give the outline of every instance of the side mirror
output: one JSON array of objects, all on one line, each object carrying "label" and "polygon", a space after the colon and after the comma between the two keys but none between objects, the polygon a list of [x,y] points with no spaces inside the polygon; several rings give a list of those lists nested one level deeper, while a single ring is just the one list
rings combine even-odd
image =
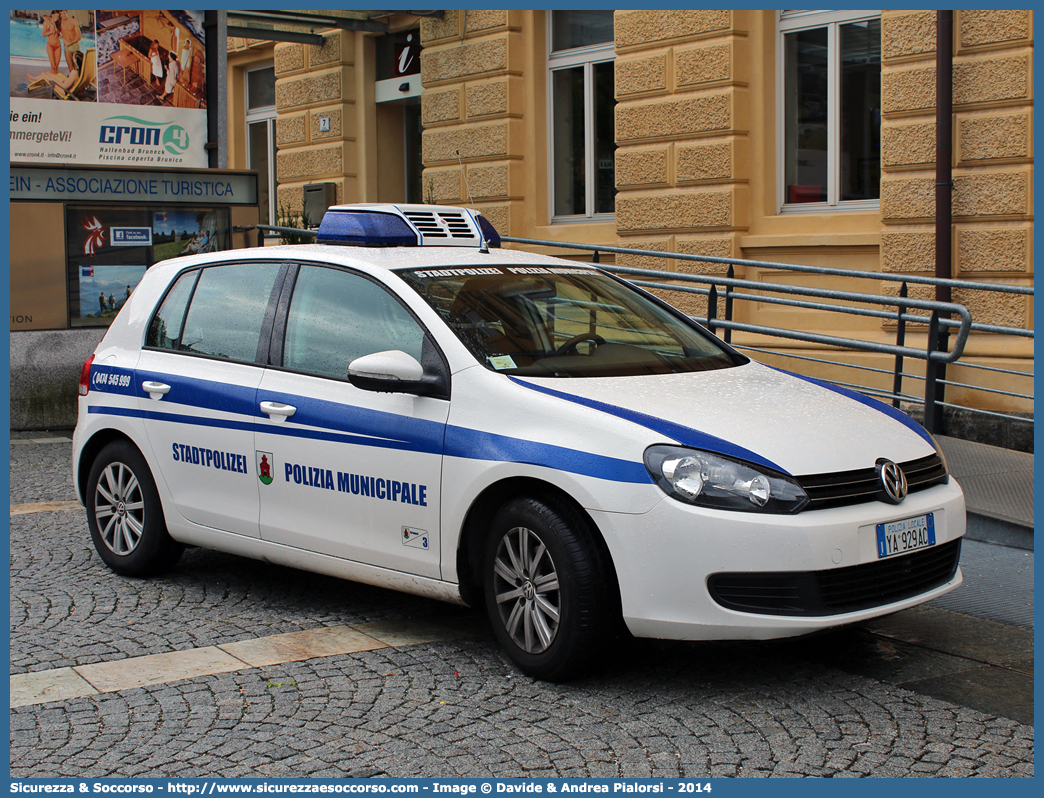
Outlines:
[{"label": "side mirror", "polygon": [[412,356],[400,350],[390,350],[366,355],[354,360],[349,364],[347,376],[350,383],[357,388],[373,392],[407,393],[438,398],[449,398],[443,378],[432,375],[425,375],[422,365]]}]

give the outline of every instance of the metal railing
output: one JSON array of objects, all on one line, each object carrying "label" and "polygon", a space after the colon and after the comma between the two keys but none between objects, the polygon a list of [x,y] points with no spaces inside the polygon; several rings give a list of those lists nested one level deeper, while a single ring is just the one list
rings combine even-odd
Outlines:
[{"label": "metal railing", "polygon": [[[960,362],[971,332],[1000,334],[1033,339],[1033,329],[977,323],[963,304],[909,297],[909,285],[946,286],[963,290],[1034,296],[1032,287],[791,264],[502,236],[503,242],[540,247],[560,248],[592,252],[592,262],[611,272],[638,279],[631,281],[645,288],[706,297],[706,314],[691,316],[738,349],[806,363],[891,377],[891,391],[860,382],[827,381],[889,401],[895,406],[923,406],[923,423],[931,432],[940,432],[943,408],[962,410],[975,414],[1033,424],[1032,414],[1016,415],[946,402],[946,386],[1033,401],[1034,395],[946,379],[946,366]],[[896,324],[894,344],[737,321],[734,316],[736,301],[751,301],[765,304],[875,318]],[[736,267],[751,267],[759,269],[900,284],[896,296],[764,282],[734,277]],[[733,342],[733,331],[814,344],[834,349],[881,354],[893,358],[891,370],[847,361],[800,355],[793,352]],[[600,263],[600,253],[719,264],[727,266],[726,275],[689,274]],[[1033,373],[961,360],[960,367],[980,372],[1028,379],[1032,391]],[[907,345],[908,325],[918,325],[926,332],[924,348]],[[315,235],[318,231],[258,225],[258,230],[299,235]],[[924,375],[905,370],[907,358],[926,362]],[[924,382],[923,393],[914,394],[903,389],[911,381]]]},{"label": "metal railing", "polygon": [[[946,286],[963,290],[1033,296],[1032,287],[749,260],[502,236],[502,241],[529,246],[563,248],[593,253],[592,261],[608,271],[625,276],[644,288],[706,297],[706,314],[692,316],[738,349],[810,364],[891,377],[891,390],[860,382],[829,381],[891,402],[897,409],[903,404],[924,407],[924,424],[932,433],[941,431],[943,407],[1032,424],[1032,415],[1019,415],[946,402],[946,386],[1033,401],[1033,394],[946,379],[946,365],[960,362],[971,331],[1034,338],[1033,329],[976,323],[962,304],[909,297],[909,285]],[[773,327],[734,319],[735,302],[740,301],[875,318],[895,323],[894,343],[823,334],[814,331]],[[757,281],[735,277],[736,267],[876,281],[900,284],[896,296]],[[893,360],[891,370],[849,361],[799,355],[791,351],[734,343],[732,331],[818,345],[828,349],[885,354]],[[725,275],[689,274],[600,263],[600,253],[719,264],[728,267]],[[1032,391],[1032,372],[961,361],[961,367],[989,374],[1028,379]],[[912,329],[924,330],[924,348],[907,344]],[[906,370],[907,358],[926,362],[923,375]],[[923,382],[923,393],[908,392],[910,381]]]}]

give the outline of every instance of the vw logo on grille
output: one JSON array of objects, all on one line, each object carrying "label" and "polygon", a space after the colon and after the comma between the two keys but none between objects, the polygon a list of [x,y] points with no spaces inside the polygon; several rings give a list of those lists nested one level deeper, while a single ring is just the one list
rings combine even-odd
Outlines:
[{"label": "vw logo on grille", "polygon": [[900,466],[890,460],[880,459],[876,465],[877,473],[887,500],[894,504],[902,503],[908,492],[908,484],[906,476]]}]

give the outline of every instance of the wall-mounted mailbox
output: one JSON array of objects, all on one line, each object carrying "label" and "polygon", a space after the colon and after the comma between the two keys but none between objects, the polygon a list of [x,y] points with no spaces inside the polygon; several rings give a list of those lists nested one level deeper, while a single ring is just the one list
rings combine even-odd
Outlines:
[{"label": "wall-mounted mailbox", "polygon": [[317,226],[329,207],[336,204],[336,184],[332,182],[323,182],[304,185],[304,211],[313,226]]}]

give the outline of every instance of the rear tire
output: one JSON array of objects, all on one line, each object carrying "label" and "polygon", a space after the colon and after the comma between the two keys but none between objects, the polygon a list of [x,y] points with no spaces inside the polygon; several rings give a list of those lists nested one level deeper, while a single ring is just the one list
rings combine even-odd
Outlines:
[{"label": "rear tire", "polygon": [[103,561],[115,572],[130,576],[146,576],[167,570],[176,564],[185,548],[169,536],[156,486],[147,462],[135,446],[125,439],[105,445],[92,465],[87,484],[86,502],[89,528],[94,545]]},{"label": "rear tire", "polygon": [[496,514],[486,543],[483,570],[487,610],[500,644],[519,668],[529,676],[550,681],[563,681],[581,675],[595,661],[612,634],[613,620],[619,614],[609,562],[586,521],[570,507],[546,500],[526,497],[510,501]]}]

